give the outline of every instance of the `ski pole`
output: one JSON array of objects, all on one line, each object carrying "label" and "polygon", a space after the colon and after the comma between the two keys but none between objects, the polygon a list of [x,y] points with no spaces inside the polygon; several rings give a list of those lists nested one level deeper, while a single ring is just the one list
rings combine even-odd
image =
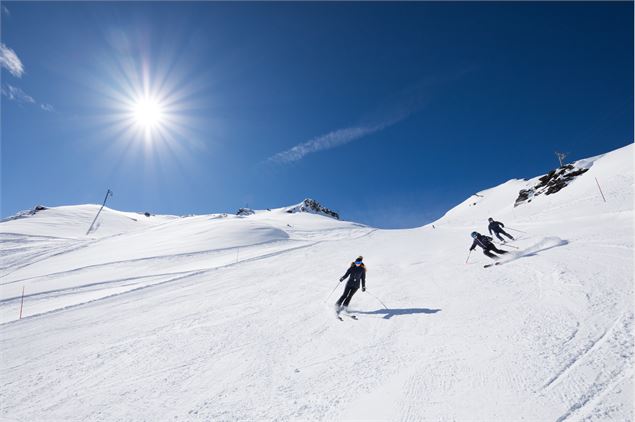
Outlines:
[{"label": "ski pole", "polygon": [[504,243],[494,242],[498,245],[506,247],[510,247],[515,249],[519,249],[519,247],[518,247]]},{"label": "ski pole", "polygon": [[373,293],[368,292],[368,290],[364,290],[368,293],[377,300],[378,300],[385,309],[389,309],[388,308],[379,298],[372,294]]},{"label": "ski pole", "polygon": [[510,227],[505,227],[508,229],[516,231],[522,233],[528,234],[527,232],[515,229]]},{"label": "ski pole", "polygon": [[501,246],[515,248],[513,249],[518,249],[520,248],[512,245],[506,244],[500,244]]},{"label": "ski pole", "polygon": [[340,283],[339,281],[338,283],[335,287],[330,293],[327,298],[326,298],[324,302],[328,301],[328,300],[332,294],[338,287]]},{"label": "ski pole", "polygon": [[467,258],[465,262],[465,264],[467,264],[472,251],[471,249],[468,254]]}]

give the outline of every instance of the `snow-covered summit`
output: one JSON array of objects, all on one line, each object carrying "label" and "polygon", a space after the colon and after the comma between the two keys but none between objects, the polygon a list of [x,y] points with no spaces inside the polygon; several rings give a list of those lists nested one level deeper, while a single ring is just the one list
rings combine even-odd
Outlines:
[{"label": "snow-covered summit", "polygon": [[249,208],[239,208],[239,209],[236,213],[236,215],[241,216],[247,216],[255,214],[255,211]]},{"label": "snow-covered summit", "polygon": [[341,218],[338,213],[323,206],[317,201],[313,199],[307,198],[300,203],[296,205],[287,208],[284,210],[288,213],[293,213],[304,212],[322,215],[325,216],[337,219]]},{"label": "snow-covered summit", "polygon": [[[92,204],[51,207],[38,205],[31,210],[25,211],[4,219],[0,224],[0,234],[9,232],[32,236],[44,236],[66,238],[86,238],[87,232],[100,209],[102,205]],[[117,211],[108,207],[103,207],[98,220],[95,223],[94,230],[90,234],[90,238],[100,238],[131,231],[144,229],[180,218],[168,215],[151,215],[147,216],[143,213]]]},{"label": "snow-covered summit", "polygon": [[42,205],[37,205],[32,208],[27,210],[20,211],[13,215],[2,219],[1,218],[0,222],[2,222],[21,219],[23,218],[27,218],[36,214],[41,211],[47,210],[48,208]]}]

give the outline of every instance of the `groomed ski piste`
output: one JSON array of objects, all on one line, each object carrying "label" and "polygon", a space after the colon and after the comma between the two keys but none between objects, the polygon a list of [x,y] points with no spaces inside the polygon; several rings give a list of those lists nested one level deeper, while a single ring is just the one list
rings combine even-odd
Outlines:
[{"label": "groomed ski piste", "polygon": [[[556,194],[535,196],[532,201],[513,207],[519,191],[537,180],[512,180],[467,199],[432,224],[409,230],[382,230],[307,212],[288,213],[286,208],[258,211],[251,215],[149,216],[104,208],[92,233],[85,234],[100,206],[92,205],[53,207],[0,223],[1,261],[0,269],[1,419],[9,421],[306,421],[384,420],[389,421],[633,421],[633,144],[575,164],[589,169]],[[491,261],[477,248],[466,263],[473,229],[487,235],[487,217],[504,222],[517,239],[503,265],[482,268]],[[350,304],[358,320],[336,318],[332,306],[344,288],[338,281],[356,256],[363,255],[367,268],[367,292],[358,291]],[[24,288],[22,319],[18,317]]]}]

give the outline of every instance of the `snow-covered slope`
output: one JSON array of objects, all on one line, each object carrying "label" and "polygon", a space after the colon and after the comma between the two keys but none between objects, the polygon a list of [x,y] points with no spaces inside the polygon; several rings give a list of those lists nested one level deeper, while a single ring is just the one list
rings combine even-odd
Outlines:
[{"label": "snow-covered slope", "polygon": [[[99,206],[54,207],[27,217],[0,223],[0,336],[1,364],[0,415],[5,420],[424,420],[436,421],[587,420],[633,420],[633,145],[574,164],[589,169],[556,194],[539,196],[514,208],[519,191],[536,185],[538,179],[513,180],[467,199],[433,224],[410,230],[381,230],[308,212],[288,213],[292,206],[240,216],[218,214],[183,218],[125,213],[104,209],[97,231],[84,235]],[[475,251],[466,262],[472,229],[485,233],[488,216],[503,221],[518,240],[508,247],[515,253],[504,265],[483,269],[489,259]],[[336,320],[331,306],[344,287],[337,282],[354,257],[362,254],[368,268],[366,292],[357,292],[351,303],[360,320]],[[23,288],[25,295],[21,321],[19,315]]]}]

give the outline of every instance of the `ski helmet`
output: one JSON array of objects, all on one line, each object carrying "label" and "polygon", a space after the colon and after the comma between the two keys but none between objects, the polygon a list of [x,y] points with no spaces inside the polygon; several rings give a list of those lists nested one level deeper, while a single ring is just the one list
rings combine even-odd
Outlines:
[{"label": "ski helmet", "polygon": [[493,222],[494,221],[492,217],[488,218],[489,223],[490,222]]},{"label": "ski helmet", "polygon": [[478,235],[478,233],[474,231],[474,232],[471,233],[471,237],[474,238],[476,238]]}]

